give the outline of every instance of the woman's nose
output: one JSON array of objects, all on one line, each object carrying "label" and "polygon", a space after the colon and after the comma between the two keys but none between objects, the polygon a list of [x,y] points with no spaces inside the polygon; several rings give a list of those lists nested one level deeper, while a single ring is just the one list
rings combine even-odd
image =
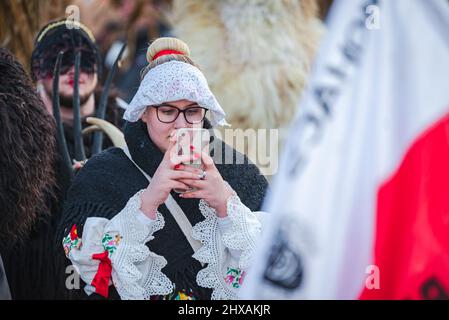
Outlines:
[{"label": "woman's nose", "polygon": [[180,112],[177,119],[175,121],[174,125],[175,129],[184,128],[189,126],[189,125],[186,121],[183,113],[181,112]]}]

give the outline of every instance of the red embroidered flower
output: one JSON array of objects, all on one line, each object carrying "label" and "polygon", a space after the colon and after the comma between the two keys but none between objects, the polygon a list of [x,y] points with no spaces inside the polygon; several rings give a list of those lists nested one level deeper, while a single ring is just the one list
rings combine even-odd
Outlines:
[{"label": "red embroidered flower", "polygon": [[70,238],[72,241],[78,238],[77,227],[76,225],[73,225],[70,232]]}]

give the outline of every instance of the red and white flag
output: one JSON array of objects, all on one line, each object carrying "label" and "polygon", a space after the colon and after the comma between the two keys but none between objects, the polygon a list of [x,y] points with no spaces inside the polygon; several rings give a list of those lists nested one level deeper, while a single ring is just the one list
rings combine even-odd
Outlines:
[{"label": "red and white flag", "polygon": [[242,299],[426,299],[449,298],[449,4],[447,0],[342,0],[335,2],[328,21],[328,33],[323,42],[310,83],[291,131],[281,162],[280,171],[274,182],[264,210],[272,213],[261,246],[243,288]]}]

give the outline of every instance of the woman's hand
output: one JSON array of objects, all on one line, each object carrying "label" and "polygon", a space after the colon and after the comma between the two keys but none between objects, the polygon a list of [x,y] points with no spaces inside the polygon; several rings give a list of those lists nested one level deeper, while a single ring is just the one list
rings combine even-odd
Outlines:
[{"label": "woman's hand", "polygon": [[141,211],[151,219],[155,219],[158,207],[165,202],[172,189],[179,189],[188,190],[191,188],[181,181],[184,179],[190,181],[200,180],[200,177],[196,174],[191,172],[178,170],[180,167],[182,162],[187,162],[200,157],[200,155],[192,156],[190,155],[178,156],[176,151],[176,136],[172,135],[169,146],[158,168],[152,178],[151,182],[141,196]]},{"label": "woman's hand", "polygon": [[[181,168],[194,174],[197,178],[195,179],[187,179],[183,178],[178,181],[190,187],[196,188],[196,190],[187,192],[180,195],[183,198],[197,198],[205,200],[208,204],[210,206],[216,210],[219,217],[227,217],[227,200],[235,193],[228,184],[226,184],[216,167],[211,157],[207,154],[203,152],[201,156],[204,169],[200,170],[184,165]],[[204,180],[200,178],[204,170],[205,174]]]}]

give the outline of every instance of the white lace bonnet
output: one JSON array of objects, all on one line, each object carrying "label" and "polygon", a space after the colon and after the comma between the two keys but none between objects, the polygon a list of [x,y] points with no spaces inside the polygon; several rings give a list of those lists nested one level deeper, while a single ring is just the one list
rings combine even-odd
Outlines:
[{"label": "white lace bonnet", "polygon": [[210,110],[210,120],[212,126],[221,125],[223,126],[228,125],[225,119],[225,113],[213,94],[210,90],[206,79],[202,72],[196,67],[187,63],[176,61],[170,61],[161,64],[149,70],[140,85],[137,92],[126,110],[123,117],[127,121],[134,122],[138,121],[147,107],[153,105],[158,105],[163,103],[185,99],[196,103],[200,106]]}]

